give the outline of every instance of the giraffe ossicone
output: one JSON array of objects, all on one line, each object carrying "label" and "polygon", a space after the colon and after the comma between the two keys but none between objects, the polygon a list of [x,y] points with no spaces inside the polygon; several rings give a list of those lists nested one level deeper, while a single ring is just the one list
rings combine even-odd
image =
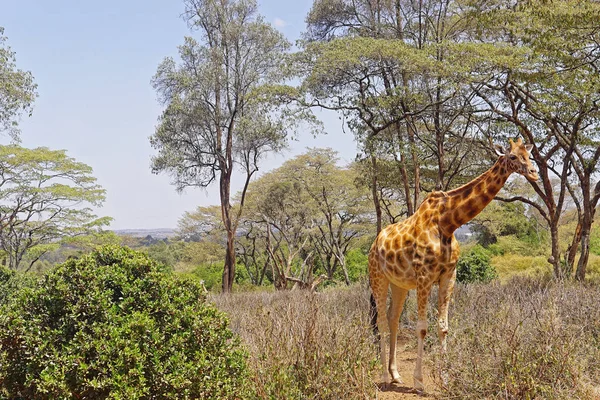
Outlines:
[{"label": "giraffe ossicone", "polygon": [[[439,283],[438,312],[438,332],[442,353],[446,352],[446,338],[448,331],[448,308],[456,277],[456,265],[459,255],[459,246],[454,236],[454,231],[477,216],[492,200],[513,172],[519,173],[531,181],[537,181],[538,175],[529,158],[532,145],[526,144],[519,138],[515,143],[511,138],[507,149],[495,145],[499,158],[491,168],[470,182],[456,189],[446,192],[433,192],[426,197],[414,214],[403,221],[388,226],[379,233],[371,248],[369,255],[369,278],[374,302],[377,327],[380,335],[380,349],[382,368],[382,379],[385,385],[391,381],[402,383],[396,364],[396,345],[399,319],[408,291],[416,288],[418,319],[416,329],[418,344],[416,364],[413,376],[415,389],[424,390],[422,367],[424,340],[427,333],[427,303],[432,286]],[[386,311],[389,288],[391,288],[391,306]],[[389,364],[387,360],[387,338],[389,334]]]}]

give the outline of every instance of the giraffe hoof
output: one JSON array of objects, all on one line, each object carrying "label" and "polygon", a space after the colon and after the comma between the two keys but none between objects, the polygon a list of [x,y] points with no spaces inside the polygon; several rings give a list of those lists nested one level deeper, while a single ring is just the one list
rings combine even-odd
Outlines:
[{"label": "giraffe hoof", "polygon": [[400,375],[396,369],[390,369],[389,373],[391,377],[391,383],[402,384],[404,383],[401,378]]},{"label": "giraffe hoof", "polygon": [[404,383],[401,377],[399,376],[392,378],[392,383],[401,384],[399,385],[404,384]]},{"label": "giraffe hoof", "polygon": [[386,374],[381,376],[381,384],[383,388],[387,388],[390,384],[390,377]]}]

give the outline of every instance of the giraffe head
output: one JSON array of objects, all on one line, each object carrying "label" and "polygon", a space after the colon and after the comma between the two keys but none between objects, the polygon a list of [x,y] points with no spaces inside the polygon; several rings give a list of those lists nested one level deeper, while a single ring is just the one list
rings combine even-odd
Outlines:
[{"label": "giraffe head", "polygon": [[505,157],[505,161],[509,171],[518,173],[526,177],[530,181],[537,181],[539,178],[538,174],[530,159],[530,152],[533,146],[532,144],[523,144],[521,137],[515,142],[511,139],[509,139],[510,148],[502,149],[502,147],[497,145],[494,146],[496,153],[500,156]]}]

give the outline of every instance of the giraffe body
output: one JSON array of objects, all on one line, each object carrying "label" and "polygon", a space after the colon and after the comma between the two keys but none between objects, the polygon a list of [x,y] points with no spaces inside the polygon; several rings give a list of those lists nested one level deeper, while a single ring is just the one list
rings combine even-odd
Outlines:
[{"label": "giraffe body", "polygon": [[[369,252],[369,278],[377,313],[377,325],[380,335],[380,345],[382,368],[382,378],[385,384],[389,382],[389,373],[394,382],[401,382],[396,366],[395,354],[398,322],[409,289],[417,289],[418,316],[417,327],[418,349],[414,377],[415,389],[423,390],[422,362],[423,354],[423,342],[427,332],[427,304],[432,285],[439,284],[438,313],[438,331],[442,353],[446,353],[446,338],[448,330],[448,308],[456,277],[456,265],[459,255],[459,245],[454,236],[454,230],[472,219],[487,206],[502,187],[512,172],[518,172],[533,181],[539,178],[529,159],[529,145],[524,145],[520,138],[517,143],[510,142],[510,148],[503,152],[493,167],[477,178],[455,190],[444,192],[433,192],[426,197],[414,214],[405,220],[388,226],[379,233]],[[386,346],[388,332],[390,336],[389,365],[386,361]],[[390,306],[386,313],[389,288],[392,296]]]}]

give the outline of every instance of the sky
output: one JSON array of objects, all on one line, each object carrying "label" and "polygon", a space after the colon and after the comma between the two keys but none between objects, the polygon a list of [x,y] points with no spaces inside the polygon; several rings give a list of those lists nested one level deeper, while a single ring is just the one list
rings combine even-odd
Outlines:
[{"label": "sky", "polygon": [[[93,1],[69,0],[3,0],[0,6],[0,26],[4,27],[9,45],[16,54],[18,68],[31,71],[38,86],[38,94],[31,117],[24,116],[20,122],[22,145],[26,147],[44,147],[66,150],[68,155],[92,167],[99,184],[108,192],[102,208],[96,210],[98,215],[113,217],[110,229],[133,229],[176,228],[178,219],[186,212],[201,206],[219,204],[218,186],[201,189],[191,188],[179,195],[166,174],[154,175],[150,169],[150,160],[156,151],[148,144],[162,109],[150,82],[160,62],[167,56],[177,57],[177,45],[182,44],[185,36],[193,35],[180,17],[185,5],[182,0],[115,0]],[[306,147],[329,147],[339,151],[342,163],[351,162],[355,154],[356,146],[352,133],[343,133],[341,121],[332,112],[316,112],[324,123],[326,134],[315,138],[309,133],[301,133],[283,154],[268,157],[260,167],[262,173],[279,166],[287,159],[306,151]],[[293,42],[305,28],[304,20],[312,5],[311,1],[259,0],[259,13]],[[241,188],[241,180],[236,180],[233,186],[234,192]],[[9,137],[0,137],[0,143],[9,143]]]}]

